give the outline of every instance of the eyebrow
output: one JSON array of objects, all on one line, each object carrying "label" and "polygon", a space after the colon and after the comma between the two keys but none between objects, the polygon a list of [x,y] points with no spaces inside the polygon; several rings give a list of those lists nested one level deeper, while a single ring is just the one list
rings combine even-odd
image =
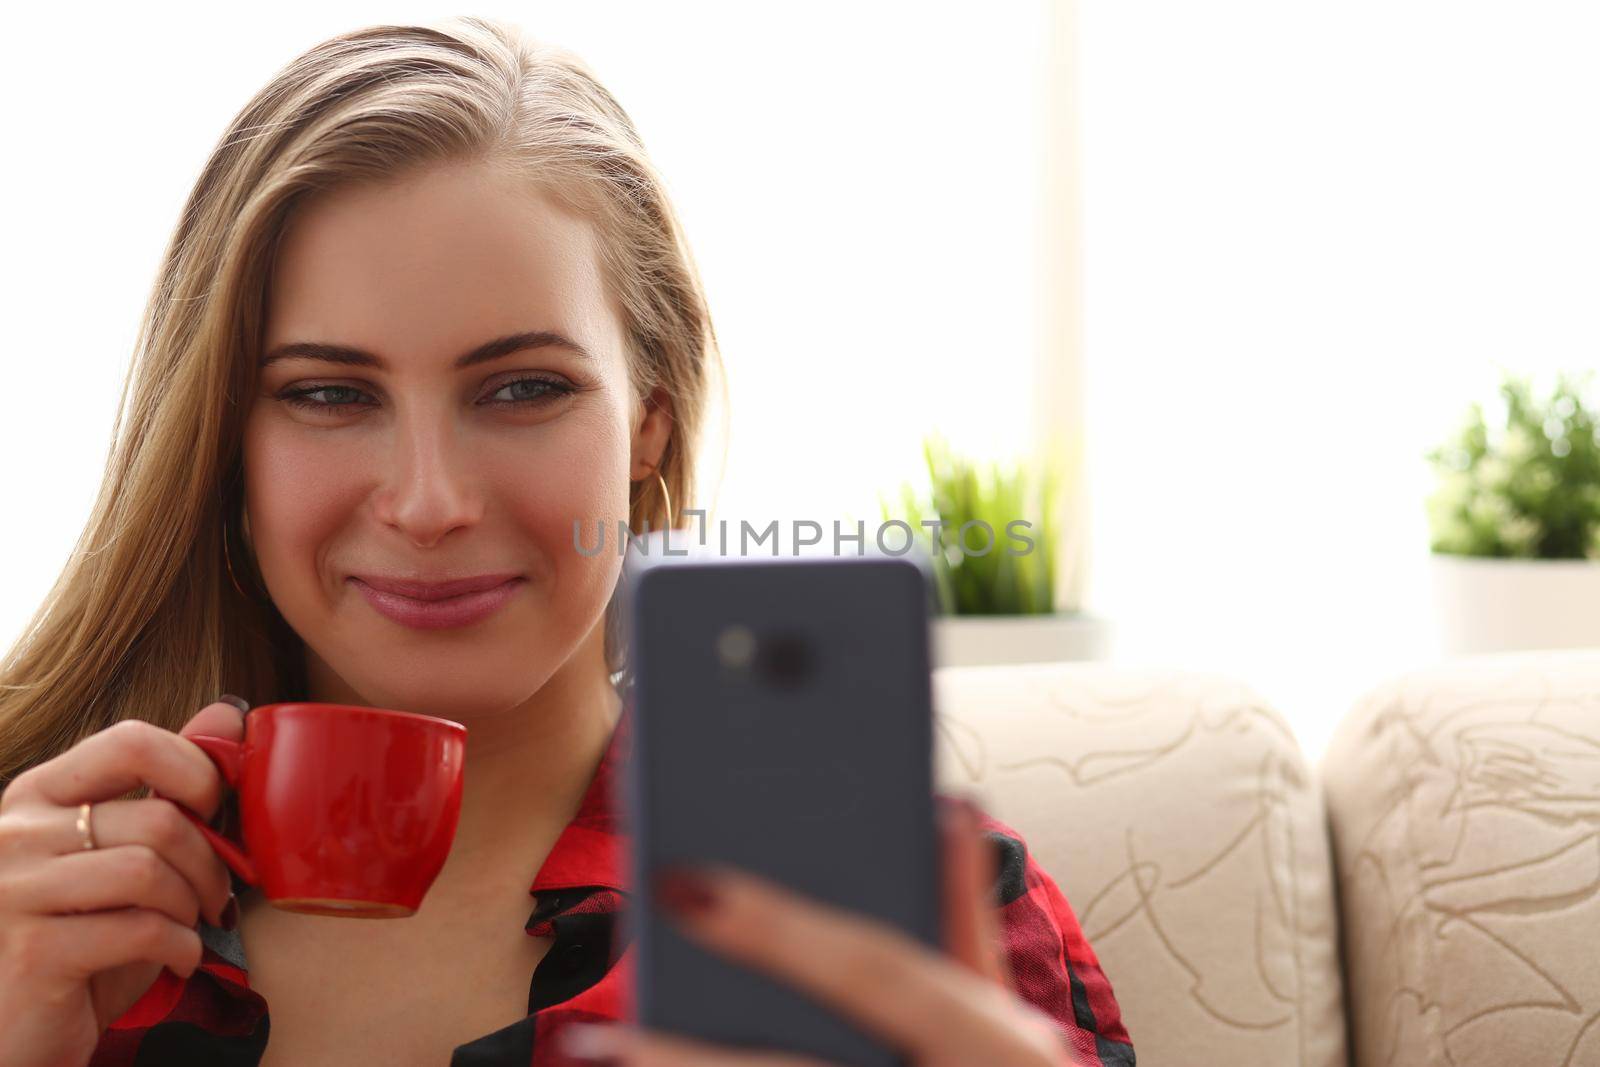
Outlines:
[{"label": "eyebrow", "polygon": [[[593,353],[578,342],[556,331],[540,330],[516,333],[493,339],[457,357],[454,363],[455,369],[462,369],[501,358],[520,351],[548,347],[564,348],[589,361],[595,361]],[[264,368],[282,360],[309,359],[344,365],[367,366],[383,369],[386,365],[380,357],[361,349],[349,346],[322,342],[289,342],[277,346],[261,357],[258,366]]]}]

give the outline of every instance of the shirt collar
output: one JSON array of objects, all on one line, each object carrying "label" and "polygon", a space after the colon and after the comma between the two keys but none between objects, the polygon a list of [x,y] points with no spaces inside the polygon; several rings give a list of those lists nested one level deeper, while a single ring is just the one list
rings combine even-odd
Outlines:
[{"label": "shirt collar", "polygon": [[621,890],[626,888],[624,862],[625,841],[622,815],[618,805],[617,790],[621,788],[621,775],[632,744],[633,689],[630,685],[624,695],[622,710],[595,772],[581,800],[578,811],[556,841],[530,885],[530,894],[582,887],[597,887]]}]

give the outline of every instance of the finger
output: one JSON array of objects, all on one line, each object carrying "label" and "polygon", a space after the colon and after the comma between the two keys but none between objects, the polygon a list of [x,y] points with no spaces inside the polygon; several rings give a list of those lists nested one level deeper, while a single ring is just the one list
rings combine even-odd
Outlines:
[{"label": "finger", "polygon": [[[36,801],[68,807],[115,798],[142,785],[173,799],[208,820],[215,813],[225,787],[214,765],[199,747],[172,732],[139,719],[125,719],[89,736],[62,754],[20,774],[6,790],[6,798],[13,804]],[[237,710],[223,703],[221,707],[238,718]],[[219,715],[205,721],[220,723]]]},{"label": "finger", "polygon": [[568,1055],[581,1060],[638,1067],[830,1067],[812,1058],[779,1052],[730,1048],[616,1024],[569,1024],[560,1031],[560,1045]]},{"label": "finger", "polygon": [[29,976],[60,975],[80,980],[103,970],[136,962],[160,963],[184,978],[191,974],[203,957],[203,945],[196,930],[173,921],[164,914],[146,909],[137,908],[66,916],[46,916],[19,925],[9,935],[21,943],[15,950]]},{"label": "finger", "polygon": [[96,848],[85,851],[77,824],[78,808],[24,808],[10,817],[22,827],[13,835],[19,840],[14,850],[52,857],[91,854],[134,844],[154,849],[186,882],[203,907],[208,922],[216,926],[233,888],[231,873],[203,835],[172,801],[157,796],[132,800],[123,799],[94,803],[90,813],[90,828]]},{"label": "finger", "polygon": [[684,933],[726,956],[772,974],[825,1003],[902,1050],[914,1054],[938,1050],[943,1042],[962,1040],[993,1025],[993,1019],[1015,1008],[1010,994],[891,927],[868,918],[811,901],[769,881],[728,867],[675,871],[660,880],[655,899],[675,914]]},{"label": "finger", "polygon": [[964,798],[951,798],[939,807],[942,850],[944,925],[947,952],[972,971],[1004,987],[1010,988],[1008,976],[1002,968],[995,911],[994,887],[997,873],[994,853],[982,835],[975,806]]},{"label": "finger", "polygon": [[228,701],[220,700],[200,709],[179,731],[180,736],[202,735],[223,737],[233,740],[242,740],[244,735],[244,710]]},{"label": "finger", "polygon": [[1002,906],[999,893],[1001,874],[999,855],[983,830],[983,814],[975,805],[968,809],[972,818],[975,862],[976,870],[973,876],[981,880],[981,898],[983,905],[977,912],[980,939],[989,947],[988,958],[993,963],[993,971],[999,984],[1010,991],[1015,989],[1001,917]]},{"label": "finger", "polygon": [[65,855],[31,865],[7,878],[2,894],[8,910],[47,915],[64,915],[140,906],[158,912],[186,927],[193,927],[199,918],[199,898],[190,883],[154,849],[144,845],[134,844]]},{"label": "finger", "polygon": [[43,805],[24,805],[7,814],[0,852],[8,856],[56,857],[135,844],[147,845],[159,851],[189,882],[202,900],[223,904],[232,887],[230,873],[203,836],[172,801],[159,797],[103,801],[92,804],[87,827],[95,849],[85,849],[79,822],[80,809]]},{"label": "finger", "polygon": [[[198,735],[218,737],[237,742],[242,741],[245,733],[245,714],[249,708],[248,702],[239,697],[230,695],[202,709],[185,724],[178,733],[186,739]],[[230,816],[236,818],[236,805],[228,807],[226,796],[216,811],[204,814],[202,818],[211,829],[228,834],[226,818]]]},{"label": "finger", "polygon": [[184,878],[202,905],[209,924],[219,926],[221,913],[233,891],[233,880],[230,870],[203,835],[174,802],[162,796],[131,800],[115,800],[95,804],[92,811],[92,825],[97,845],[100,849],[139,844],[150,846]]}]

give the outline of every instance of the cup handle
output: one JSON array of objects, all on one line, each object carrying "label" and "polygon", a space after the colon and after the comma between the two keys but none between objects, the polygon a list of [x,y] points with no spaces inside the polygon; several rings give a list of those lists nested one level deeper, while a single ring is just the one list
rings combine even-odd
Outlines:
[{"label": "cup handle", "polygon": [[[228,867],[249,885],[259,885],[259,878],[256,865],[239,842],[234,841],[212,829],[198,815],[181,804],[176,804],[180,812],[197,827]],[[230,788],[237,789],[241,762],[241,744],[235,740],[207,735],[185,735],[187,739],[196,744],[214,763]]]}]

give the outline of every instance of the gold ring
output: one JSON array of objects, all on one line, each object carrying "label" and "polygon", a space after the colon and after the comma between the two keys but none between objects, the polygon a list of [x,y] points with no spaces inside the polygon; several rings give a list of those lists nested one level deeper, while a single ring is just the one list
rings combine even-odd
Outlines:
[{"label": "gold ring", "polygon": [[91,850],[97,847],[94,839],[92,827],[92,803],[86,802],[80,805],[77,821],[77,827],[82,839],[82,849]]}]

